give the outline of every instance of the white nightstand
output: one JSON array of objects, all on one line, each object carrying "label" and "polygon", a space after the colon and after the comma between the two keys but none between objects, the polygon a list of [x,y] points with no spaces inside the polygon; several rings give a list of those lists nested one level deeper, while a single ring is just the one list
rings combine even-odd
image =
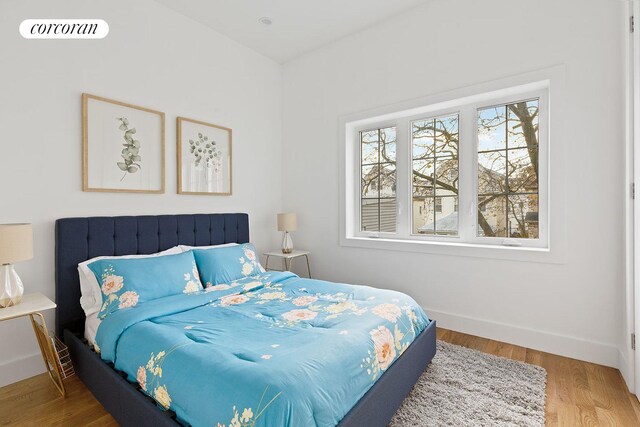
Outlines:
[{"label": "white nightstand", "polygon": [[[308,256],[311,252],[295,250],[288,254],[285,254],[280,251],[275,251],[264,253],[265,259],[265,270],[286,271],[290,271],[292,260],[296,258],[303,257],[307,260],[306,261],[308,272],[308,277],[311,278],[310,266]],[[271,269],[268,265],[270,257],[274,257],[282,259],[282,262],[284,266],[284,270],[279,270]]]},{"label": "white nightstand", "polygon": [[[19,304],[5,308],[0,308],[0,321],[12,319],[20,317],[29,316],[35,334],[37,339],[46,368],[52,381],[64,398],[65,392],[62,375],[58,366],[56,350],[51,337],[48,332],[44,318],[40,312],[42,311],[56,308],[56,304],[41,293],[28,294],[23,296],[22,300]],[[36,318],[39,318],[39,322]]]}]

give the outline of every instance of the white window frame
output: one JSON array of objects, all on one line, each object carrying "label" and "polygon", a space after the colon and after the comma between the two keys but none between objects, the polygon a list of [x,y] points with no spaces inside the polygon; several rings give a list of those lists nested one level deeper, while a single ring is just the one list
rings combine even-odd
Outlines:
[{"label": "white window frame", "polygon": [[477,202],[478,196],[478,143],[477,118],[474,122],[476,130],[473,136],[473,165],[474,163],[472,188],[466,191],[473,191],[475,201],[468,207],[472,213],[472,227],[474,231],[468,240],[471,243],[517,247],[547,248],[549,240],[548,213],[548,187],[549,155],[548,144],[549,140],[548,129],[549,112],[548,89],[539,89],[539,90],[523,93],[519,95],[510,95],[474,105],[475,111],[494,106],[500,106],[526,100],[538,99],[538,121],[539,125],[538,132],[538,212],[539,216],[538,223],[538,239],[524,239],[497,237],[481,237],[477,236],[478,218]]},{"label": "white window frame", "polygon": [[[564,132],[562,121],[564,101],[564,66],[559,66],[538,71],[381,108],[340,118],[340,137],[344,144],[341,154],[341,177],[344,185],[340,192],[340,244],[345,246],[490,258],[563,263],[565,254],[564,208],[556,203],[564,197],[564,181],[559,174],[555,175],[553,194],[550,190],[553,165],[562,165],[565,157],[564,149],[555,149],[553,161],[550,156],[550,135],[560,141]],[[527,239],[484,237],[477,237],[477,109],[494,105],[502,105],[534,98],[539,99],[539,239]],[[410,121],[458,113],[459,117],[459,192],[458,197],[459,235],[412,235],[411,176],[412,158],[407,151],[411,149]],[[360,173],[353,174],[360,166],[359,131],[396,126],[396,175],[397,224],[395,233],[359,232],[359,205]],[[553,94],[553,123],[550,118],[551,94]],[[470,135],[473,139],[472,143],[467,142]],[[552,223],[555,230],[551,234]]]},{"label": "white window frame", "polygon": [[[392,127],[396,127],[396,207],[399,203],[398,188],[398,131],[395,121],[380,121],[372,125],[368,125],[356,128],[356,138],[359,142],[353,146],[357,151],[354,156],[354,161],[358,163],[354,165],[354,170],[361,171],[362,163],[361,155],[360,138],[361,133],[376,130]],[[360,190],[355,194],[358,200],[355,204],[357,207],[357,215],[355,216],[357,223],[355,225],[356,235],[360,237],[377,237],[384,236],[389,238],[393,238],[398,235],[398,217],[396,208],[396,232],[366,231],[361,231],[361,226],[362,222],[361,217],[362,212],[361,195]],[[353,177],[357,188],[361,189],[361,172],[357,172]]]},{"label": "white window frame", "polygon": [[[458,131],[460,136],[460,131],[461,117],[459,108],[450,108],[441,110],[429,111],[428,114],[416,115],[409,117],[406,124],[407,136],[407,145],[409,152],[405,160],[407,163],[407,172],[406,181],[408,184],[408,200],[412,201],[412,175],[413,161],[412,150],[412,144],[411,131],[413,122],[420,121],[442,117],[456,115],[458,116]],[[413,225],[413,206],[409,205],[407,210],[408,218],[408,235],[404,237],[409,240],[423,240],[436,242],[440,240],[444,241],[451,240],[460,240],[460,224],[458,224],[458,235],[438,235],[416,234],[412,233]],[[458,159],[458,178],[460,187],[461,160],[464,157],[460,149],[461,142],[459,136]],[[459,186],[458,198],[460,198],[461,191]]]}]

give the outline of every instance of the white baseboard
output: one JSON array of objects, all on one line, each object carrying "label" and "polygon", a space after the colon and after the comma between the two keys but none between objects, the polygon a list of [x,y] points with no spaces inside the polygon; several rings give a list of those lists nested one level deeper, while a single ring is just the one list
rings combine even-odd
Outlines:
[{"label": "white baseboard", "polygon": [[439,327],[520,346],[558,355],[616,368],[619,368],[619,350],[616,346],[548,332],[537,330],[476,318],[425,308],[425,312],[432,318],[436,320]]},{"label": "white baseboard", "polygon": [[33,354],[29,355],[0,364],[0,387],[46,372],[41,354],[38,352]]},{"label": "white baseboard", "polygon": [[635,388],[633,372],[633,367],[626,358],[625,353],[621,350],[619,350],[618,355],[619,362],[618,363],[618,368],[629,390],[633,394],[635,394]]}]

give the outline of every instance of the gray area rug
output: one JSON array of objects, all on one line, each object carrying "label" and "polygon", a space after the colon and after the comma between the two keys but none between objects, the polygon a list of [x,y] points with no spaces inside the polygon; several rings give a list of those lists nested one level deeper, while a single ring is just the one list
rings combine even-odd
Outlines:
[{"label": "gray area rug", "polygon": [[436,355],[430,365],[420,378],[391,421],[389,427],[428,426],[513,426],[532,427],[545,426],[545,399],[546,371],[540,367],[496,356],[438,341]]}]

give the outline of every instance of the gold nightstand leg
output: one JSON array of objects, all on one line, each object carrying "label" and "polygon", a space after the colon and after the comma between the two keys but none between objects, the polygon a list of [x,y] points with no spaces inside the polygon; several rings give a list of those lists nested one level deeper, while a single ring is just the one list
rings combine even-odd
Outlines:
[{"label": "gold nightstand leg", "polygon": [[[66,394],[62,377],[58,366],[55,348],[46,326],[45,320],[41,313],[34,313],[29,315],[40,349],[46,369],[53,383],[64,398]],[[34,316],[38,316],[41,320],[39,322],[35,320]]]},{"label": "gold nightstand leg", "polygon": [[308,255],[305,254],[304,257],[305,255],[308,271],[308,277],[311,278],[310,264],[309,262]]}]

